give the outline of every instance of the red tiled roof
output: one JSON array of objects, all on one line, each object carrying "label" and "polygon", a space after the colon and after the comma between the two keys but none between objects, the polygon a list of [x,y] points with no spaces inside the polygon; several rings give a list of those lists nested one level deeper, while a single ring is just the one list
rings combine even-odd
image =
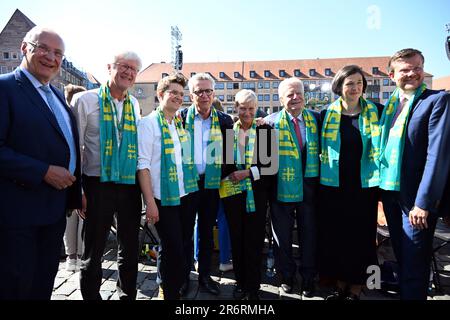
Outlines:
[{"label": "red tiled roof", "polygon": [[446,76],[448,77],[437,78],[439,79],[433,79],[433,85],[432,85],[434,90],[441,90],[443,89],[447,91],[450,91],[450,76]]},{"label": "red tiled roof", "polygon": [[[185,63],[181,71],[188,79],[192,73],[208,72],[218,81],[267,80],[282,80],[286,77],[279,77],[279,70],[285,70],[287,78],[294,76],[294,70],[299,69],[301,73],[300,78],[306,79],[310,78],[315,79],[331,79],[339,69],[348,64],[355,64],[361,66],[366,75],[378,77],[387,77],[387,65],[390,57],[370,57],[348,58],[322,59],[287,60],[265,61],[220,62],[190,63]],[[173,71],[172,64],[168,63],[155,63],[150,65],[138,75],[136,82],[141,83],[158,82],[161,78],[163,73],[169,74]],[[331,76],[325,76],[325,68],[331,68]],[[309,76],[309,69],[315,69],[316,75],[312,77]],[[250,78],[250,70],[256,72],[256,78]],[[234,78],[234,72],[239,72],[243,78]],[[271,73],[269,77],[265,77],[264,70],[270,70]],[[377,67],[379,71],[378,74],[373,74],[373,67]],[[220,78],[220,72],[225,72],[225,78]]]}]

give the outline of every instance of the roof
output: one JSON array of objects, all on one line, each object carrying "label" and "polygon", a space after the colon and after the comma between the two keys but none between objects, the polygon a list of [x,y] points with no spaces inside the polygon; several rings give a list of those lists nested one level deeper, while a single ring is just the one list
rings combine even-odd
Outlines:
[{"label": "roof", "polygon": [[436,90],[441,90],[443,89],[447,91],[450,91],[450,76],[446,76],[448,77],[437,78],[439,79],[433,79],[433,89]]},{"label": "roof", "polygon": [[37,25],[33,22],[24,14],[18,9],[15,10],[15,11],[0,33],[0,34],[10,25],[11,21],[16,20],[24,20],[25,22],[29,27],[29,30]]},{"label": "roof", "polygon": [[[382,57],[361,57],[351,58],[315,59],[287,60],[265,61],[218,62],[190,63],[185,63],[181,71],[188,79],[192,73],[208,72],[218,81],[266,80],[283,80],[284,78],[294,76],[294,70],[300,70],[300,78],[305,79],[318,79],[322,78],[327,79],[331,79],[339,69],[346,65],[355,64],[361,67],[366,75],[376,77],[387,77],[387,66],[390,57],[386,56]],[[149,83],[159,81],[164,73],[170,74],[173,70],[172,64],[163,62],[151,64],[138,75],[136,83]],[[317,75],[310,77],[309,75],[309,69],[315,69]],[[331,69],[331,74],[328,76],[325,75],[325,68]],[[280,70],[285,70],[286,76],[280,76]],[[250,78],[250,71],[255,71],[255,77]],[[374,74],[372,69],[375,67],[379,69],[378,73]],[[236,78],[234,72],[239,72],[242,77]],[[220,72],[224,72],[224,77],[220,77]],[[266,70],[270,71],[269,75],[264,74]]]}]

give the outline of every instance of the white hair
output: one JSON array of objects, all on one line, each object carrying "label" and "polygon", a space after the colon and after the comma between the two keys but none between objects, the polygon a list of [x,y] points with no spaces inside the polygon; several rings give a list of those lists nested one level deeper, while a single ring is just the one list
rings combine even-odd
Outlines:
[{"label": "white hair", "polygon": [[298,84],[302,95],[304,94],[304,87],[303,83],[300,79],[295,77],[290,77],[292,78],[288,78],[280,82],[278,89],[278,93],[280,97],[283,96],[284,92],[285,91],[287,86],[293,84]]},{"label": "white hair", "polygon": [[122,51],[113,55],[111,63],[116,63],[119,59],[130,60],[137,62],[138,65],[138,69],[141,70],[142,66],[142,62],[139,56],[135,52],[131,51]]},{"label": "white hair", "polygon": [[235,104],[237,108],[240,104],[241,104],[249,102],[254,102],[255,104],[257,103],[257,99],[256,95],[252,90],[244,89],[242,90],[240,90],[235,96]]},{"label": "white hair", "polygon": [[38,41],[40,37],[43,33],[47,33],[52,34],[58,37],[63,45],[63,49],[65,46],[64,42],[62,38],[57,32],[52,29],[46,27],[36,26],[27,32],[23,40],[23,42],[27,43],[30,42],[38,42]]},{"label": "white hair", "polygon": [[194,83],[200,80],[206,80],[210,81],[213,89],[215,88],[215,81],[210,74],[206,73],[197,73],[189,79],[188,83],[189,91],[192,94],[194,90]]}]

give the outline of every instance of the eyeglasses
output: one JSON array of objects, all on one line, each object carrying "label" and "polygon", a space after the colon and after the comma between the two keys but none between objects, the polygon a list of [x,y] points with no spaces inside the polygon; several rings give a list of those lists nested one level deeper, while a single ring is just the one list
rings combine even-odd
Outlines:
[{"label": "eyeglasses", "polygon": [[53,53],[56,58],[60,60],[62,60],[64,57],[64,53],[60,50],[53,50],[43,44],[32,42],[26,42],[29,44],[33,46],[35,52],[40,55],[42,56],[46,55],[50,53]]},{"label": "eyeglasses", "polygon": [[139,71],[139,69],[135,69],[137,68],[131,66],[127,64],[119,63],[115,62],[117,63],[112,63],[119,66],[119,71],[121,72],[125,72],[129,70],[130,70],[135,73],[137,74]]},{"label": "eyeglasses", "polygon": [[171,95],[174,96],[178,96],[182,98],[184,97],[184,92],[175,90],[167,90],[164,92],[166,92]]},{"label": "eyeglasses", "polygon": [[201,95],[206,94],[207,96],[211,96],[214,91],[215,90],[209,89],[201,89],[203,90],[198,90],[193,92],[195,95],[200,97]]}]

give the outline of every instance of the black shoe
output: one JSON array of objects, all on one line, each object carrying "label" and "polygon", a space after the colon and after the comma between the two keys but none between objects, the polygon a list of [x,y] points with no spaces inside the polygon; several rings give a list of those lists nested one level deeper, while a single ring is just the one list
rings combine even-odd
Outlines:
[{"label": "black shoe", "polygon": [[234,299],[238,300],[242,300],[246,295],[244,290],[238,283],[233,290],[233,295]]},{"label": "black shoe", "polygon": [[315,288],[313,279],[304,279],[302,283],[302,295],[308,298],[309,298],[313,297],[315,292]]},{"label": "black shoe", "polygon": [[190,281],[188,278],[183,284],[181,288],[180,289],[180,296],[184,297],[185,296],[188,294],[190,285]]},{"label": "black shoe", "polygon": [[209,276],[205,277],[200,277],[199,280],[199,286],[204,289],[208,292],[214,295],[219,295],[220,291],[218,282],[215,281]]},{"label": "black shoe", "polygon": [[281,288],[284,292],[289,294],[292,293],[293,285],[293,278],[283,278],[281,282]]},{"label": "black shoe", "polygon": [[345,294],[342,290],[338,289],[334,291],[329,295],[325,298],[325,300],[336,301],[341,301],[345,299],[346,298]]}]

